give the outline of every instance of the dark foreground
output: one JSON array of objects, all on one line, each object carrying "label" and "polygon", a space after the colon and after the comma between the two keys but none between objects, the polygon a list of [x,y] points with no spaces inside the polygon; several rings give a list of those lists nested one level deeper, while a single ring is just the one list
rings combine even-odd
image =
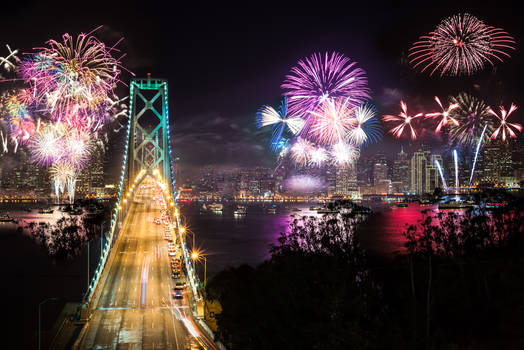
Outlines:
[{"label": "dark foreground", "polygon": [[428,214],[417,224],[405,230],[407,254],[392,258],[366,257],[354,238],[354,229],[361,219],[353,214],[345,217],[306,218],[293,223],[290,233],[282,235],[269,260],[253,268],[246,265],[221,271],[208,285],[208,296],[220,301],[224,311],[217,316],[220,336],[229,349],[266,349],[270,348],[295,349],[463,349],[524,349],[524,336],[521,331],[524,325],[524,215],[521,202],[516,202],[502,210],[486,212]]}]

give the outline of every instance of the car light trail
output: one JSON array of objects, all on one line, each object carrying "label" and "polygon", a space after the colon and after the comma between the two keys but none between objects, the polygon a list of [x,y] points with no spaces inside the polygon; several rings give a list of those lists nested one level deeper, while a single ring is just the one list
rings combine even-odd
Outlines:
[{"label": "car light trail", "polygon": [[149,262],[149,256],[145,258],[144,266],[142,270],[141,279],[141,299],[140,297],[141,302],[141,306],[144,306],[146,301],[147,287],[148,278]]}]

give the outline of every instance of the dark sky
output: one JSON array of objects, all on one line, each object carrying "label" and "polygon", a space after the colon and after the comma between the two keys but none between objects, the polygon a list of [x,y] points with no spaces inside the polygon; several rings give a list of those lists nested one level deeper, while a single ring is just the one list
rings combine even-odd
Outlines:
[{"label": "dark sky", "polygon": [[[373,99],[381,113],[396,113],[400,97],[406,100],[413,111],[433,105],[433,96],[437,94],[444,97],[464,90],[474,92],[494,104],[515,102],[522,105],[522,56],[520,43],[523,36],[521,14],[512,5],[499,2],[432,2],[420,1],[395,5],[372,1],[346,2],[339,4],[332,2],[318,2],[310,6],[303,5],[289,6],[264,2],[245,2],[241,5],[210,5],[200,2],[171,2],[115,3],[108,0],[104,2],[69,2],[50,5],[43,2],[11,2],[4,6],[0,29],[2,42],[27,52],[51,38],[58,38],[65,32],[75,35],[103,24],[98,36],[108,44],[123,36],[126,40],[118,47],[127,54],[122,63],[140,78],[150,71],[153,77],[169,78],[170,114],[172,119],[175,151],[183,167],[200,166],[206,164],[250,166],[260,164],[270,166],[275,162],[267,147],[267,135],[254,128],[255,113],[262,104],[278,105],[281,92],[280,85],[290,69],[298,60],[314,52],[337,51],[356,61],[367,72]],[[405,64],[405,52],[419,36],[431,31],[442,19],[460,12],[469,12],[491,25],[504,28],[517,39],[517,50],[510,60],[468,78],[439,78],[415,73]],[[394,141],[387,135],[380,144],[369,148],[364,154],[371,154],[384,145],[390,153],[397,152],[401,144],[408,146],[408,141]],[[514,120],[523,120],[521,113],[515,113]],[[113,135],[118,146],[120,135]]]}]

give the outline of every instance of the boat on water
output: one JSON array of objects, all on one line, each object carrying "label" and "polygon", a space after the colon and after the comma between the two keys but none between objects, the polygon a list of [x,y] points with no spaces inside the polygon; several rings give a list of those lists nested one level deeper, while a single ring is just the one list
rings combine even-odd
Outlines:
[{"label": "boat on water", "polygon": [[501,202],[496,202],[490,201],[485,203],[485,208],[488,209],[496,209],[501,208],[505,206],[505,203]]},{"label": "boat on water", "polygon": [[55,211],[53,209],[47,208],[40,208],[38,211],[38,213],[43,214],[51,214]]},{"label": "boat on water", "polygon": [[322,207],[318,206],[311,206],[309,209],[309,210],[314,211],[322,210]]},{"label": "boat on water", "polygon": [[420,206],[424,206],[431,205],[431,202],[428,200],[420,200],[419,203]]},{"label": "boat on water", "polygon": [[275,214],[276,212],[276,208],[269,208],[268,207],[267,212],[271,214]]},{"label": "boat on water", "polygon": [[238,205],[236,209],[234,211],[234,215],[237,216],[242,216],[247,214],[247,210],[245,206]]},{"label": "boat on water", "polygon": [[81,215],[83,213],[82,209],[78,208],[78,209],[71,210],[70,215]]},{"label": "boat on water", "polygon": [[442,202],[438,204],[438,209],[468,209],[473,207],[473,204],[467,203],[468,202],[459,201],[451,200],[453,201],[446,202]]},{"label": "boat on water", "polygon": [[208,209],[216,213],[221,213],[223,209],[223,204],[219,203],[213,203],[208,205]]},{"label": "boat on water", "polygon": [[297,211],[295,212],[300,211],[302,210],[298,208],[292,208],[291,211]]},{"label": "boat on water", "polygon": [[10,213],[0,213],[0,222],[15,222],[15,220],[8,214]]},{"label": "boat on water", "polygon": [[333,210],[326,208],[322,208],[319,210],[317,210],[317,213],[320,214],[335,214],[340,212],[337,210]]},{"label": "boat on water", "polygon": [[400,207],[408,207],[408,204],[404,202],[400,202],[395,204],[397,205],[395,206]]}]

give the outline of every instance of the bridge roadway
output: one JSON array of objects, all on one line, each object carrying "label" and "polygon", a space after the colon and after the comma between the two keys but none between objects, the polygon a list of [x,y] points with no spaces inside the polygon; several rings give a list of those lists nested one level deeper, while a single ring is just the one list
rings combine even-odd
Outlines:
[{"label": "bridge roadway", "polygon": [[136,191],[134,200],[124,221],[121,232],[104,272],[109,274],[102,277],[91,306],[92,314],[86,326],[79,349],[200,349],[199,344],[179,319],[190,314],[186,294],[183,300],[172,300],[172,294],[174,283],[171,276],[166,242],[163,238],[163,226],[152,223],[154,218],[160,216],[161,203],[154,201],[154,186],[152,181],[144,180],[143,184]]}]

